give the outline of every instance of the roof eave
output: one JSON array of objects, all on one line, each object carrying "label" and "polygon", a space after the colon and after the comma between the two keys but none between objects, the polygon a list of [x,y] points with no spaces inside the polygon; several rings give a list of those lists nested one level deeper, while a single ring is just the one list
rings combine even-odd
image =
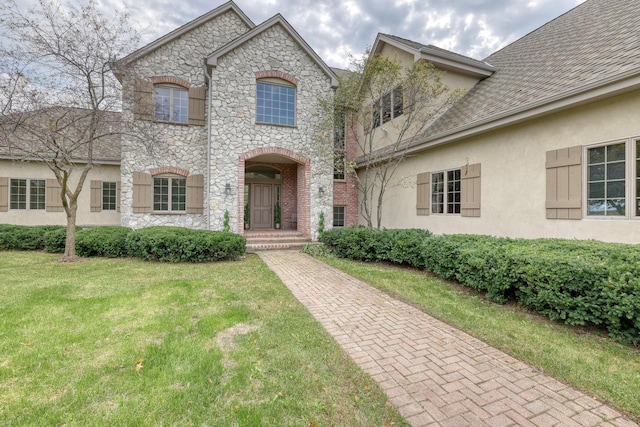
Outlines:
[{"label": "roof eave", "polygon": [[219,59],[228,53],[264,31],[276,25],[280,24],[298,44],[316,63],[325,73],[331,80],[331,88],[337,88],[338,84],[338,79],[336,75],[310,46],[306,42],[284,18],[282,15],[278,14],[265,21],[244,34],[223,46],[209,55],[206,59],[206,65],[213,67],[217,67]]},{"label": "roof eave", "polygon": [[486,63],[480,63],[476,61],[468,60],[459,56],[449,54],[445,52],[427,47],[425,47],[420,49],[420,51],[422,58],[442,68],[448,69],[465,74],[471,75],[475,77],[484,78],[491,76],[496,70],[494,67]]},{"label": "roof eave", "polygon": [[[5,154],[0,154],[0,160],[19,161],[44,163],[44,160],[35,156],[30,156],[18,157]],[[97,158],[92,160],[92,163],[98,165],[108,165],[121,166],[121,160],[112,158]],[[72,161],[76,163],[86,164],[89,161],[86,159],[73,158]]]},{"label": "roof eave", "polygon": [[[166,44],[208,21],[231,10],[233,10],[239,17],[250,29],[256,26],[233,1],[229,1],[223,4],[207,13],[187,23],[154,41],[142,47],[130,54],[114,63],[115,67],[119,68],[149,54]],[[114,72],[117,78],[119,73]]]}]

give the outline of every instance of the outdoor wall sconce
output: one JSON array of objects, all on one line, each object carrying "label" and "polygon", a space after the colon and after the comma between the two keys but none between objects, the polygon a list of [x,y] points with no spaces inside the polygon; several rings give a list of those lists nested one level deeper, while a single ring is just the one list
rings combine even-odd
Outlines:
[{"label": "outdoor wall sconce", "polygon": [[321,187],[323,186],[319,187],[319,195],[320,197],[324,196],[324,194],[325,192],[323,187]]},{"label": "outdoor wall sconce", "polygon": [[225,195],[231,195],[231,188],[230,183],[226,183],[225,188]]}]

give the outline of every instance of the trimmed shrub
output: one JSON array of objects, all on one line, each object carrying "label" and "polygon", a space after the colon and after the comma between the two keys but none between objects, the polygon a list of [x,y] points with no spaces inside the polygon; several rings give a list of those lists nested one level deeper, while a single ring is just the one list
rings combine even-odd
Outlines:
[{"label": "trimmed shrub", "polygon": [[129,255],[146,260],[169,262],[205,262],[237,258],[245,253],[246,241],[242,236],[226,232],[188,229],[179,227],[158,226],[135,230],[128,234],[126,241]]},{"label": "trimmed shrub", "polygon": [[553,320],[560,320],[573,325],[599,325],[607,329],[611,337],[625,343],[640,344],[640,245],[628,245],[599,242],[556,239],[538,239],[534,240],[499,238],[479,235],[456,235],[434,236],[423,230],[373,230],[359,227],[330,230],[322,235],[322,240],[337,256],[363,261],[384,261],[424,268],[445,279],[454,280],[484,293],[488,299],[501,303],[515,299],[520,304]]},{"label": "trimmed shrub", "polygon": [[327,245],[336,255],[340,257],[364,261],[382,261],[408,265],[418,268],[424,268],[423,256],[421,247],[426,237],[432,234],[426,230],[414,229],[399,230],[395,229],[383,230],[375,230],[359,226],[357,227],[337,228],[324,232],[321,237],[321,241]]},{"label": "trimmed shrub", "polygon": [[312,243],[304,245],[301,251],[306,254],[316,257],[321,257],[336,258],[335,254],[324,244],[320,243]]},{"label": "trimmed shrub", "polygon": [[94,256],[111,258],[124,257],[128,256],[127,243],[127,237],[132,230],[128,227],[116,226],[99,226],[80,230],[76,235],[76,251],[79,256],[90,257]]},{"label": "trimmed shrub", "polygon": [[52,230],[64,229],[64,226],[54,226],[50,225],[44,226],[30,226],[12,225],[0,224],[0,250],[40,250],[44,249],[45,243],[45,233]]},{"label": "trimmed shrub", "polygon": [[[66,239],[66,227],[61,227],[54,230],[50,230],[44,233],[44,251],[52,253],[63,253],[65,249]],[[79,229],[78,227],[76,233]]]}]

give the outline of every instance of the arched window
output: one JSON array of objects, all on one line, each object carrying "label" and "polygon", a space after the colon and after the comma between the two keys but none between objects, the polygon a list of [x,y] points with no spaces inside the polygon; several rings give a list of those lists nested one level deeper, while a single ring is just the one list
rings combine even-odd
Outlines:
[{"label": "arched window", "polygon": [[257,92],[256,123],[295,126],[296,87],[292,84],[284,80],[272,78],[257,80]]},{"label": "arched window", "polygon": [[188,123],[188,116],[189,94],[188,89],[175,85],[154,85],[154,117],[156,121],[179,123]]}]

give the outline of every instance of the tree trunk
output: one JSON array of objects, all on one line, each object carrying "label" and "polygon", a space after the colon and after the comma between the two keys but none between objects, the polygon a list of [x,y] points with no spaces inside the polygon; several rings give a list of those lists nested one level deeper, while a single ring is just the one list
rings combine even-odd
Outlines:
[{"label": "tree trunk", "polygon": [[65,246],[65,251],[63,255],[60,259],[61,262],[72,262],[77,260],[78,258],[76,254],[76,225],[77,207],[77,203],[72,202],[69,206],[67,212],[67,224]]}]

